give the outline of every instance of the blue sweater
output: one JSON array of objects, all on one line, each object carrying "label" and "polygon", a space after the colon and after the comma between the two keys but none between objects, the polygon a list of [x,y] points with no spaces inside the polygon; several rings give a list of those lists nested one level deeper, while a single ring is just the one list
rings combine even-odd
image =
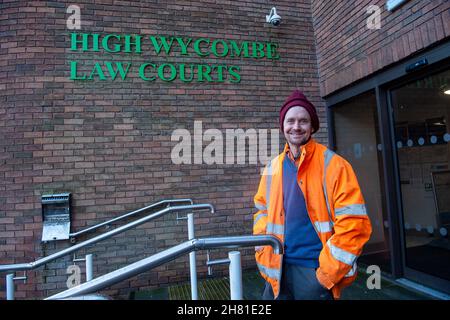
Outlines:
[{"label": "blue sweater", "polygon": [[297,182],[297,168],[290,158],[286,155],[283,164],[283,198],[285,214],[285,253],[284,258],[287,263],[294,264],[309,268],[315,268],[319,267],[318,257],[322,248],[322,244],[309,218],[305,202],[304,196]]}]

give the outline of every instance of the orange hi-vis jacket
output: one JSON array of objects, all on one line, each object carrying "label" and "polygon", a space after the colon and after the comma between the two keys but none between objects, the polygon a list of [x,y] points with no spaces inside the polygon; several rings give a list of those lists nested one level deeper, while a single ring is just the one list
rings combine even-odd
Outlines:
[{"label": "orange hi-vis jacket", "polygon": [[[356,278],[356,260],[361,253],[364,245],[368,240],[372,231],[371,225],[366,210],[365,203],[357,179],[351,166],[347,161],[322,145],[311,139],[301,150],[297,180],[304,196],[309,217],[323,245],[319,258],[319,267],[316,272],[317,279],[323,286],[332,291],[334,299],[339,299],[342,288],[352,283]],[[282,173],[283,163],[288,147],[287,143],[284,152],[269,162],[264,170],[257,193],[254,198],[255,205],[258,210],[254,217],[253,233],[275,235],[283,244],[285,229],[285,211],[283,207]],[[255,254],[259,270],[264,279],[271,284],[275,298],[279,296],[282,271],[283,254],[274,254],[272,246],[264,246],[261,250],[257,250]]]}]

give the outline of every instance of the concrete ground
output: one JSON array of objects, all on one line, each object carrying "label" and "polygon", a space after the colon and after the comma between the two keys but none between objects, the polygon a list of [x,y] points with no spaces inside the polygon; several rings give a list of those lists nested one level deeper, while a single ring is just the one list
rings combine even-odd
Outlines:
[{"label": "concrete ground", "polygon": [[[433,297],[429,296],[417,291],[405,287],[398,283],[382,277],[380,284],[380,289],[375,289],[369,290],[366,284],[369,276],[364,272],[360,271],[357,280],[349,287],[343,291],[341,299],[344,300],[433,300]],[[161,288],[152,290],[135,292],[130,295],[130,300],[191,300],[190,283]],[[199,279],[198,284],[199,300],[229,300],[229,280],[226,276],[222,278],[215,278]],[[264,285],[264,281],[256,271],[243,271],[243,290],[244,300],[260,300]]]}]

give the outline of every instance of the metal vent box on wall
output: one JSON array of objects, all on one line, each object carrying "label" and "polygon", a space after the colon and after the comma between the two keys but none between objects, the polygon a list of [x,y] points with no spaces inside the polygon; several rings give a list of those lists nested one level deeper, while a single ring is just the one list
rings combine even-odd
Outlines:
[{"label": "metal vent box on wall", "polygon": [[69,239],[70,232],[71,194],[69,193],[61,193],[63,194],[42,195],[41,199],[42,209],[42,218],[43,224],[42,241],[66,240]]}]

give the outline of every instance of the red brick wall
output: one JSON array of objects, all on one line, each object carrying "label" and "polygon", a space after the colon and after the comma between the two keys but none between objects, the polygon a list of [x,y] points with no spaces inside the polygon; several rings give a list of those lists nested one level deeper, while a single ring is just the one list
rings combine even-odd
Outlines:
[{"label": "red brick wall", "polygon": [[[212,203],[216,208],[216,215],[205,212],[196,215],[196,236],[250,235],[252,226],[253,199],[259,180],[260,165],[174,165],[169,157],[175,143],[170,140],[173,130],[186,128],[192,132],[194,120],[202,120],[204,129],[269,129],[278,127],[278,110],[287,95],[296,87],[300,87],[318,108],[321,120],[325,123],[325,114],[319,92],[312,23],[309,1],[276,1],[277,11],[283,18],[283,23],[278,29],[263,23],[272,5],[265,1],[235,2],[218,0],[161,2],[147,1],[78,1],[9,1],[0,5],[0,263],[19,263],[32,261],[69,245],[66,241],[46,244],[40,242],[42,229],[40,195],[50,193],[71,192],[73,197],[72,210],[72,229],[77,230],[166,198],[192,198],[197,203]],[[279,44],[280,60],[228,58],[223,59],[183,57],[175,49],[170,56],[78,53],[71,52],[66,9],[71,3],[81,6],[82,29],[78,32],[177,36],[197,38],[271,41]],[[125,80],[80,82],[70,81],[69,60],[85,62],[113,60],[117,61],[191,63],[239,65],[241,69],[241,83],[222,83],[144,82],[134,73]],[[175,223],[175,215],[170,215],[100,243],[88,252],[94,253],[95,274],[100,275],[184,241],[187,236],[186,222]],[[17,283],[16,297],[21,298],[40,298],[66,289],[66,269],[71,263],[71,257],[66,257],[28,274],[28,284]],[[134,289],[188,280],[187,255],[171,263],[114,286],[105,292],[116,296],[125,297]],[[246,249],[244,263],[247,268],[255,265],[252,249]],[[199,277],[205,277],[205,252],[199,252]],[[326,142],[326,123],[317,135],[320,141]],[[0,297],[4,297],[4,277],[2,273],[0,283]],[[214,252],[213,258],[225,257]]]},{"label": "red brick wall", "polygon": [[[313,23],[316,37],[317,57],[319,66],[321,95],[326,96],[341,88],[346,86],[412,54],[450,36],[450,2],[445,0],[432,0],[426,1],[410,0],[392,12],[387,11],[385,6],[386,0],[338,1],[318,1],[312,0]],[[371,5],[378,5],[381,10],[381,29],[368,30],[366,22],[370,16],[366,9]]]}]

